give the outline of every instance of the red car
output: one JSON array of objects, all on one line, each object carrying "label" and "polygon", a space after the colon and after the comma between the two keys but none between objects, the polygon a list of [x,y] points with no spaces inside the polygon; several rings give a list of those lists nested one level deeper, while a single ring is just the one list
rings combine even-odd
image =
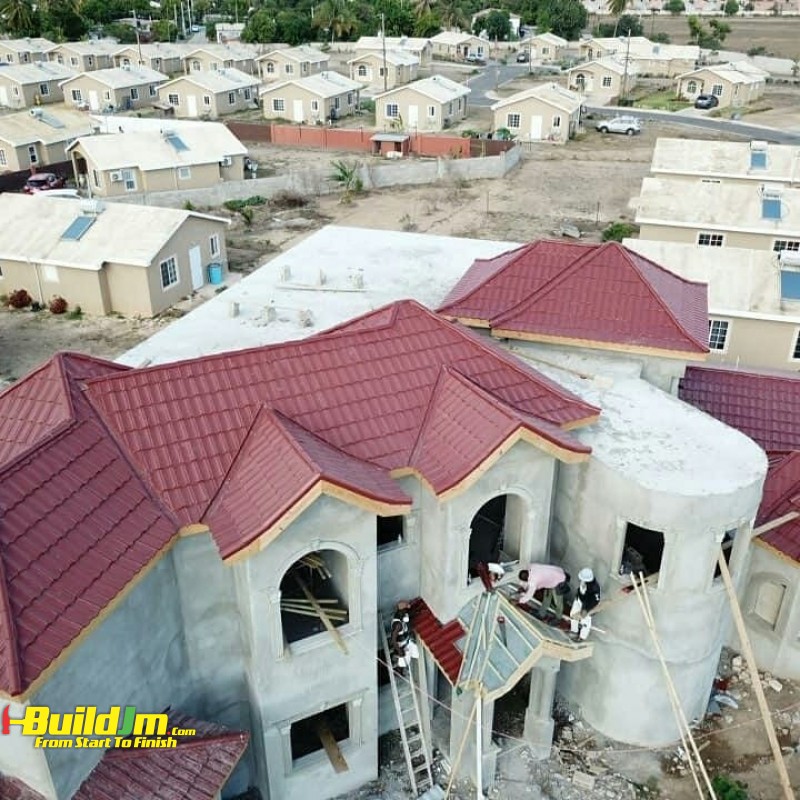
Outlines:
[{"label": "red car", "polygon": [[23,188],[23,192],[30,194],[55,189],[60,189],[64,187],[65,183],[65,179],[52,173],[43,172],[32,175],[26,182]]}]

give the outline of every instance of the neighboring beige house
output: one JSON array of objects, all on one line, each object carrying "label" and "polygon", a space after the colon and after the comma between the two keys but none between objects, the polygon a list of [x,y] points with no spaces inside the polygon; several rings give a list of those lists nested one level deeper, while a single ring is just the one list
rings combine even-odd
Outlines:
[{"label": "neighboring beige house", "polygon": [[699,178],[690,186],[685,180],[662,176],[643,179],[636,217],[641,239],[695,244],[704,247],[753,249],[777,253],[787,249],[796,252],[800,238],[800,188],[791,188],[777,184],[742,183]]},{"label": "neighboring beige house", "polygon": [[417,79],[419,64],[419,59],[410,53],[397,50],[387,50],[385,55],[381,52],[371,51],[348,61],[351,79],[367,85],[368,89],[381,91],[405,84]]},{"label": "neighboring beige house", "polygon": [[[625,239],[624,245],[684,278],[709,284],[709,362],[771,369],[800,370],[800,250],[776,252],[729,247],[714,248],[695,244],[637,239]],[[793,252],[797,265],[791,266]],[[800,240],[794,243],[800,249]]]},{"label": "neighboring beige house", "polygon": [[279,83],[265,85],[261,90],[261,102],[264,116],[268,119],[286,119],[300,123],[316,123],[351,115],[359,108],[361,84],[335,72],[324,72],[317,75]]},{"label": "neighboring beige house", "polygon": [[526,141],[540,141],[544,140],[564,143],[577,133],[580,123],[581,97],[576,93],[563,88],[554,83],[547,83],[515,94],[494,104],[491,108],[494,114],[493,127],[495,131],[502,128],[508,129],[516,139]]},{"label": "neighboring beige house", "polygon": [[54,295],[63,296],[73,309],[78,305],[85,313],[154,316],[208,282],[209,264],[221,265],[214,270],[226,273],[227,256],[225,242],[226,220],[190,211],[134,204],[110,203],[48,196],[44,192],[33,196],[5,193],[0,196],[0,213],[4,222],[0,230],[0,285],[15,289],[25,288],[36,301],[47,304]]},{"label": "neighboring beige house", "polygon": [[231,23],[217,22],[215,25],[216,40],[218,44],[237,43],[240,41],[242,32],[246,26],[245,23]]},{"label": "neighboring beige house", "polygon": [[131,132],[81,137],[67,148],[76,180],[80,188],[88,188],[92,196],[113,197],[133,193],[146,193],[204,188],[227,181],[244,179],[244,165],[247,149],[224,124],[207,122],[181,126],[173,130]]},{"label": "neighboring beige house", "polygon": [[679,75],[676,80],[677,95],[691,101],[701,94],[709,94],[718,97],[720,108],[745,106],[763,97],[766,85],[767,73],[753,66],[741,63],[707,66]]},{"label": "neighboring beige house", "polygon": [[68,67],[78,73],[111,68],[115,66],[114,55],[120,48],[119,43],[114,40],[88,40],[90,41],[71,42],[55,45],[48,55],[50,60]]},{"label": "neighboring beige house", "polygon": [[257,107],[259,82],[258,77],[230,68],[203,72],[194,72],[188,75],[183,75],[165,83],[158,89],[159,101],[173,108],[176,117],[215,119],[225,115]]},{"label": "neighboring beige house", "polygon": [[376,95],[375,100],[376,127],[386,129],[400,129],[412,131],[440,131],[457,123],[467,116],[469,88],[463,84],[458,83],[440,75],[435,75]]},{"label": "neighboring beige house", "polygon": [[770,143],[763,141],[744,142],[740,141],[699,140],[659,137],[656,141],[651,167],[651,174],[677,178],[682,177],[689,181],[695,181],[699,178],[716,179],[746,183],[761,182],[777,183],[789,186],[800,186],[800,146]]},{"label": "neighboring beige house", "polygon": [[235,69],[250,75],[257,74],[256,61],[257,51],[244,44],[221,44],[209,43],[186,53],[183,58],[183,71],[188,74],[200,72],[228,69]]},{"label": "neighboring beige house", "polygon": [[61,85],[65,79],[75,75],[74,71],[58,64],[41,61],[28,64],[8,66],[0,68],[0,106],[11,108],[29,108],[37,105],[63,102],[64,97]]},{"label": "neighboring beige house", "polygon": [[595,102],[606,104],[610,101],[617,98],[624,92],[629,92],[636,84],[636,66],[632,63],[628,63],[627,70],[624,63],[611,56],[579,65],[567,71],[568,88],[579,93]]},{"label": "neighboring beige house", "polygon": [[48,109],[36,108],[17,113],[0,116],[0,171],[20,171],[32,168],[40,169],[52,164],[67,161],[66,146],[78,137],[92,134],[96,124],[87,114],[67,107]]},{"label": "neighboring beige house", "polygon": [[418,58],[421,66],[429,66],[433,57],[433,46],[429,38],[418,38],[402,36],[396,37],[362,36],[354,45],[355,56],[359,56],[372,51],[383,51],[384,47],[388,50],[398,50],[410,53]]},{"label": "neighboring beige house", "polygon": [[143,67],[131,68],[126,67],[99,70],[74,76],[61,83],[65,102],[83,108],[87,107],[93,111],[120,110],[132,110],[152,106],[158,99],[158,87],[169,78],[162,73]]},{"label": "neighboring beige house", "polygon": [[173,75],[183,72],[183,57],[187,49],[187,45],[160,42],[147,44],[121,46],[115,52],[113,58],[115,66],[122,67],[134,66],[138,67],[143,66],[168,75]]},{"label": "neighboring beige house", "polygon": [[264,81],[272,81],[292,79],[320,73],[328,69],[329,59],[328,55],[308,45],[278,49],[273,49],[256,59],[259,74]]},{"label": "neighboring beige house", "polygon": [[689,70],[695,69],[700,62],[701,54],[699,46],[693,45],[675,45],[652,42],[645,37],[591,38],[580,42],[578,50],[580,58],[588,61],[599,60],[612,56],[621,61],[627,60],[634,65],[638,74],[659,77],[674,77]]},{"label": "neighboring beige house", "polygon": [[48,39],[37,37],[18,39],[0,39],[0,63],[13,64],[27,64],[35,62],[48,60],[48,52],[55,48],[56,44]]},{"label": "neighboring beige house", "polygon": [[449,31],[444,31],[430,38],[433,49],[433,55],[437,58],[462,61],[471,56],[482,59],[487,59],[489,52],[489,41],[468,33]]},{"label": "neighboring beige house", "polygon": [[564,57],[564,53],[568,46],[568,41],[552,33],[546,32],[525,39],[519,43],[519,50],[525,52],[530,50],[530,60],[543,63],[548,63],[560,61]]}]

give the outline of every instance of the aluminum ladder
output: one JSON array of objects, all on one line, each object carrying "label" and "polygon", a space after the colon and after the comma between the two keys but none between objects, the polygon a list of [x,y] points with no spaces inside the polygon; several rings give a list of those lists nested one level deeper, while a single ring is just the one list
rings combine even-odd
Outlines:
[{"label": "aluminum ladder", "polygon": [[416,689],[413,677],[413,659],[409,659],[405,677],[397,675],[393,668],[390,648],[382,618],[379,618],[384,656],[390,680],[390,685],[401,736],[401,740],[413,794],[417,798],[434,788],[430,759],[430,751],[424,738]]}]

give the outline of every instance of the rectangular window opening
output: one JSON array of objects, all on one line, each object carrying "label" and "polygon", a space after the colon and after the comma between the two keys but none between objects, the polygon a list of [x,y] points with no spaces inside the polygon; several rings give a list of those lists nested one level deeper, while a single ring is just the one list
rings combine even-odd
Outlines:
[{"label": "rectangular window opening", "polygon": [[709,350],[724,351],[726,348],[729,323],[727,320],[709,320]]},{"label": "rectangular window opening", "polygon": [[781,296],[781,300],[800,300],[800,271],[788,269],[781,269],[780,274]]},{"label": "rectangular window opening", "polygon": [[399,515],[397,516],[377,516],[377,544],[378,548],[402,542],[404,535],[404,517]]},{"label": "rectangular window opening", "polygon": [[698,245],[701,246],[722,247],[724,243],[724,234],[700,233],[698,236]]},{"label": "rectangular window opening", "polygon": [[350,736],[349,714],[347,704],[342,704],[335,707],[293,723],[290,728],[291,753],[293,764],[304,757],[323,750],[329,749],[331,741],[335,744],[347,741]]},{"label": "rectangular window opening", "polygon": [[644,528],[633,523],[627,523],[626,531],[619,571],[619,574],[642,573],[646,576],[655,575],[660,572],[664,548],[664,536],[662,532]]},{"label": "rectangular window opening", "polygon": [[[725,563],[729,566],[737,532],[737,529],[733,528],[725,531],[721,545],[722,552],[724,557]],[[714,580],[717,580],[721,578],[721,569],[718,562],[715,562]]]},{"label": "rectangular window opening", "polygon": [[167,288],[178,283],[178,274],[176,260],[173,256],[161,262],[160,267],[160,271],[162,288],[166,289]]}]

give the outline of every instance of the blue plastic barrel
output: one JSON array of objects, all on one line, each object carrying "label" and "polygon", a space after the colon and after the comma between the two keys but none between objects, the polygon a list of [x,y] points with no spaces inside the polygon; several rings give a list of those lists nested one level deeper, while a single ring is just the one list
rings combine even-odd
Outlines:
[{"label": "blue plastic barrel", "polygon": [[223,283],[223,266],[219,263],[211,263],[208,267],[208,272],[209,282],[213,285],[217,285]]}]

